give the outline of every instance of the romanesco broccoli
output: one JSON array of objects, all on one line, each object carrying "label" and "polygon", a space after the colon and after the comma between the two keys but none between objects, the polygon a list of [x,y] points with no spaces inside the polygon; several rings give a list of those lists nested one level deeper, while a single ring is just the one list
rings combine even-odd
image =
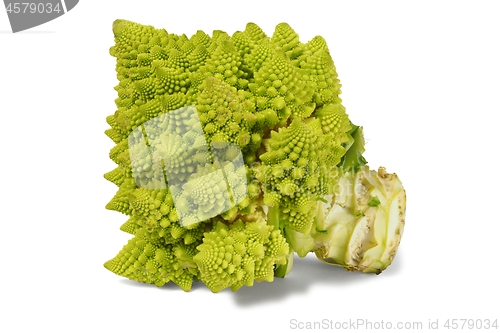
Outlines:
[{"label": "romanesco broccoli", "polygon": [[116,44],[110,48],[110,54],[116,58],[117,87],[116,112],[106,118],[110,128],[104,132],[117,145],[110,150],[110,157],[118,166],[103,176],[119,188],[106,207],[130,216],[120,229],[134,236],[115,257],[103,264],[110,271],[130,279],[160,286],[172,281],[188,292],[193,282],[201,279],[213,293],[229,288],[234,291],[261,281],[273,281],[274,277],[284,277],[292,268],[294,252],[302,257],[313,251],[321,261],[351,270],[379,273],[391,264],[399,244],[404,226],[405,192],[397,176],[387,174],[382,167],[378,172],[369,170],[363,157],[364,147],[362,128],[351,123],[339,97],[341,86],[325,40],[318,36],[304,44],[288,24],[280,23],[270,38],[254,22],[232,35],[216,29],[211,36],[201,31],[190,37],[123,20],[116,20],[112,26]]}]

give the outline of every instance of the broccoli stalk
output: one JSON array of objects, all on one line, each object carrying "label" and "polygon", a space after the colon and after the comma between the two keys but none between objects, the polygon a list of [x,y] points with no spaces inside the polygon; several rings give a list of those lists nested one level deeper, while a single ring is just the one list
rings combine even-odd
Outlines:
[{"label": "broccoli stalk", "polygon": [[339,192],[332,196],[327,203],[319,202],[316,219],[315,227],[311,233],[314,243],[313,251],[320,260],[329,264],[341,266],[349,270],[358,270],[363,272],[380,273],[392,263],[400,242],[404,227],[406,198],[404,189],[396,174],[388,174],[383,167],[376,171],[370,170],[365,166],[360,168],[357,172],[351,171],[345,172],[339,181]]}]

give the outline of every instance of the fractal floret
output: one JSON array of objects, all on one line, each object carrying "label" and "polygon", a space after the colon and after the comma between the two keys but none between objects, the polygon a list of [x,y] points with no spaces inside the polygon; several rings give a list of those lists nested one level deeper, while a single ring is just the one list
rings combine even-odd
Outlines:
[{"label": "fractal floret", "polygon": [[392,263],[402,236],[405,219],[406,195],[399,178],[382,168],[370,170],[364,157],[364,139],[362,129],[351,122],[339,96],[341,86],[325,40],[318,36],[305,43],[301,42],[297,33],[286,23],[278,24],[272,36],[267,36],[255,23],[248,23],[245,29],[231,34],[217,30],[210,35],[200,30],[190,37],[124,20],[116,20],[113,25],[115,44],[109,51],[116,60],[117,86],[116,111],[106,119],[110,127],[105,133],[116,145],[110,150],[110,157],[118,166],[103,176],[119,188],[106,207],[129,216],[120,229],[134,236],[114,258],[103,264],[107,269],[126,278],[159,286],[172,282],[188,292],[194,281],[201,281],[214,293],[230,287],[231,291],[263,281],[272,282],[275,277],[285,277],[292,269],[294,254],[303,257],[312,252],[324,263],[368,273],[380,273]]}]

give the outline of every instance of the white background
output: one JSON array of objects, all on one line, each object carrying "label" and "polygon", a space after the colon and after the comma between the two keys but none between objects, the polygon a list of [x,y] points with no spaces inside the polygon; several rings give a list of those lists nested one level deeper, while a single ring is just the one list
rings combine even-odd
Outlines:
[{"label": "white background", "polygon": [[[0,9],[0,176],[0,332],[191,332],[216,330],[220,332],[281,332],[293,330],[292,321],[345,321],[363,319],[375,322],[423,321],[425,329],[429,320],[438,320],[441,328],[447,318],[498,319],[499,223],[498,115],[500,111],[500,8],[492,1],[445,2],[359,1],[127,1],[82,1],[69,13],[53,21],[18,34],[11,34],[6,12]],[[158,288],[126,280],[107,271],[102,264],[116,254],[131,236],[118,230],[127,217],[104,208],[117,188],[102,177],[115,166],[107,157],[113,142],[104,135],[106,116],[115,112],[115,61],[107,51],[114,44],[111,23],[119,17],[190,36],[199,29],[209,32],[216,28],[231,33],[244,29],[247,22],[256,22],[270,36],[279,22],[287,22],[300,34],[302,43],[319,34],[326,38],[343,86],[342,98],[353,123],[363,125],[368,142],[365,156],[373,169],[381,165],[398,174],[406,188],[408,201],[405,231],[395,263],[379,276],[352,273],[322,264],[314,256],[295,261],[294,269],[286,278],[245,287],[236,293],[226,290],[214,295],[200,282],[187,294],[175,285]]]}]

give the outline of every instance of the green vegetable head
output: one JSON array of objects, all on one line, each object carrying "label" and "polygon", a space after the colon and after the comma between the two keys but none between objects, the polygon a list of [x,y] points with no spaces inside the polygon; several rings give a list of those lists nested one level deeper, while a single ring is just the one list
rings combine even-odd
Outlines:
[{"label": "green vegetable head", "polygon": [[[105,133],[116,145],[110,150],[110,157],[118,166],[104,176],[119,188],[106,208],[123,213],[129,217],[120,229],[134,236],[116,257],[106,263],[105,267],[115,273],[137,281],[162,285],[171,281],[188,291],[193,281],[202,280],[214,293],[228,287],[233,290],[288,274],[292,268],[294,253],[302,257],[313,251],[324,261],[368,272],[379,272],[389,264],[399,243],[401,215],[404,211],[403,191],[397,178],[381,172],[374,174],[365,167],[363,129],[352,124],[339,97],[341,90],[335,67],[325,40],[320,35],[305,43],[301,42],[297,33],[286,23],[279,24],[272,36],[268,36],[253,22],[232,35],[216,30],[211,36],[200,30],[191,37],[124,20],[116,20],[112,26],[116,44],[110,48],[110,54],[116,58],[117,92],[115,112],[106,119],[110,127]],[[338,187],[362,184],[366,192],[337,193]],[[366,227],[373,231],[364,234]]]}]

